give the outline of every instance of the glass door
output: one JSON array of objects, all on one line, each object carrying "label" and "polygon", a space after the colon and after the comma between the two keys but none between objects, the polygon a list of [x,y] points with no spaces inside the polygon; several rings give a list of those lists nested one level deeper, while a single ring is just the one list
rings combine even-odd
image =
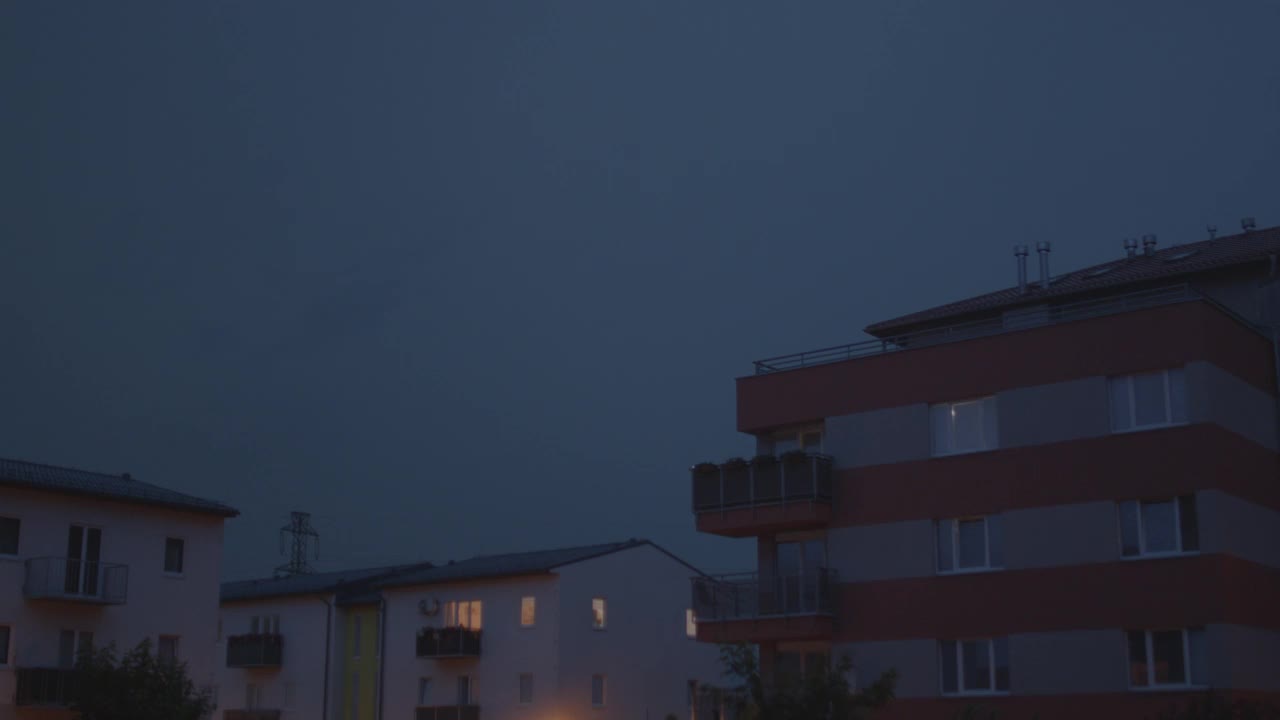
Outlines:
[{"label": "glass door", "polygon": [[64,584],[64,593],[71,595],[87,595],[94,596],[98,594],[101,541],[101,530],[72,524],[69,528]]}]

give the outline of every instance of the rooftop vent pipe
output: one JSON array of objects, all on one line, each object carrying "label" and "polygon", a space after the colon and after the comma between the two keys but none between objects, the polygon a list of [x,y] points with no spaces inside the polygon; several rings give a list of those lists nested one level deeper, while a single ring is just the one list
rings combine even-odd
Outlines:
[{"label": "rooftop vent pipe", "polygon": [[1153,234],[1142,235],[1143,254],[1146,256],[1152,256],[1155,254],[1157,242],[1157,236]]},{"label": "rooftop vent pipe", "polygon": [[1241,228],[1246,233],[1256,228],[1256,222],[1254,217],[1246,217],[1241,219]]},{"label": "rooftop vent pipe", "polygon": [[1027,266],[1028,246],[1024,244],[1014,245],[1014,252],[1017,262],[1017,268],[1018,290],[1019,294],[1026,294],[1028,290],[1027,283]]},{"label": "rooftop vent pipe", "polygon": [[1206,227],[1209,236],[1209,240],[1212,241],[1216,238],[1216,236],[1218,229],[1216,225],[1211,224]]},{"label": "rooftop vent pipe", "polygon": [[1132,258],[1136,257],[1138,245],[1138,242],[1137,238],[1126,238],[1123,242],[1127,257]]},{"label": "rooftop vent pipe", "polygon": [[1040,263],[1040,284],[1042,289],[1048,289],[1050,280],[1049,269],[1049,254],[1051,250],[1051,244],[1047,241],[1039,241],[1036,245]]}]

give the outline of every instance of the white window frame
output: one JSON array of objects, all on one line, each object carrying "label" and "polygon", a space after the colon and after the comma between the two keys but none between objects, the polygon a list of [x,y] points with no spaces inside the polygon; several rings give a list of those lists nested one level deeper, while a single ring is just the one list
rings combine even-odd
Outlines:
[{"label": "white window frame", "polygon": [[690,608],[686,608],[685,613],[685,632],[687,639],[696,640],[697,636],[697,621],[694,609]]},{"label": "white window frame", "polygon": [[[536,596],[522,596],[520,604],[520,628],[531,628],[536,625],[537,611],[537,607]],[[526,623],[525,613],[526,603],[529,609],[529,621]]]},{"label": "white window frame", "polygon": [[[164,555],[162,560],[163,574],[168,577],[172,577],[177,578],[185,576],[186,558],[186,541],[185,537],[166,535],[165,538]],[[182,569],[178,571],[170,571],[167,566],[168,556],[168,543],[172,540],[178,541],[182,544],[181,557],[181,561]]]},{"label": "white window frame", "polygon": [[248,710],[258,709],[262,703],[262,685],[254,682],[248,682],[245,686],[245,708]]},{"label": "white window frame", "polygon": [[[1135,560],[1200,554],[1198,550],[1186,550],[1183,535],[1182,508],[1181,495],[1157,500],[1128,500],[1117,503],[1117,529],[1121,560]],[[1177,549],[1170,551],[1147,551],[1147,541],[1142,510],[1143,504],[1155,504],[1171,502],[1174,508],[1174,530]],[[1136,506],[1136,512],[1139,552],[1135,555],[1124,555],[1124,545],[1123,506],[1130,503]],[[1195,494],[1188,494],[1195,502]]]},{"label": "white window frame", "polygon": [[[981,397],[931,404],[930,409],[930,418],[931,449],[933,457],[942,457],[983,452],[999,449],[998,407],[995,394]],[[960,406],[978,404],[983,414],[980,425],[983,429],[983,442],[982,447],[955,449],[955,430],[954,421],[956,408]],[[938,436],[935,414],[937,408],[945,408],[952,421],[947,426],[947,447],[943,447]],[[995,437],[988,438],[985,431],[988,403],[994,415]]]},{"label": "white window frame", "polygon": [[[534,703],[535,694],[534,683],[534,676],[532,672],[523,672],[518,674],[518,704],[523,705],[530,705]],[[529,689],[528,700],[524,696],[524,686],[525,678],[528,678],[528,685]]]},{"label": "white window frame", "polygon": [[13,553],[0,552],[0,558],[7,559],[16,559],[21,556],[22,542],[22,534],[23,518],[15,514],[11,514],[7,513],[0,516],[0,518],[16,521],[18,525],[17,542],[17,551]]},{"label": "white window frame", "polygon": [[[481,600],[460,600],[447,601],[444,605],[444,623],[445,627],[461,628],[471,630],[481,630],[483,626],[483,604]],[[465,609],[465,622],[463,618]]]},{"label": "white window frame", "polygon": [[[1208,688],[1207,684],[1197,684],[1192,682],[1192,663],[1190,641],[1190,633],[1192,629],[1205,632],[1203,628],[1159,628],[1142,630],[1129,630],[1125,632],[1126,657],[1131,668],[1134,659],[1129,654],[1128,633],[1133,632],[1142,632],[1144,636],[1148,685],[1133,685],[1131,673],[1128,678],[1129,690],[1143,692],[1171,690],[1199,689]],[[1186,682],[1155,684],[1155,665],[1153,637],[1154,632],[1176,632],[1180,633],[1182,643],[1183,661],[1183,674]]]},{"label": "white window frame", "polygon": [[[1010,694],[1010,689],[996,689],[997,669],[994,647],[995,638],[966,638],[961,639],[942,641],[938,642],[939,660],[939,682],[940,694],[945,697],[966,696],[1002,696]],[[965,683],[963,649],[964,644],[969,642],[978,642],[985,643],[988,658],[990,690],[965,690]],[[956,691],[947,691],[945,687],[944,667],[942,660],[944,649],[943,642],[951,642],[955,644],[956,680]],[[1010,667],[1010,676],[1012,676],[1012,667]]]},{"label": "white window frame", "polygon": [[[790,451],[813,452],[822,453],[825,441],[825,433],[822,424],[795,427],[775,432],[770,438],[773,454],[777,456]],[[805,435],[818,434],[818,443],[816,448],[805,449],[804,441]],[[793,448],[782,449],[778,447],[780,442],[794,444]]]},{"label": "white window frame", "polygon": [[431,676],[420,676],[417,688],[417,707],[426,707],[430,706],[430,699],[432,694],[433,680]]},{"label": "white window frame", "polygon": [[[603,596],[596,596],[592,598],[592,603],[591,607],[592,611],[592,629],[596,631],[603,631],[607,629],[608,625],[608,605],[607,598]],[[597,603],[599,603],[599,623],[596,622],[596,611]]]},{"label": "white window frame", "polygon": [[[592,707],[603,707],[607,706],[607,676],[604,674],[592,674],[591,679],[591,703]],[[596,702],[595,684],[598,677],[600,684],[600,702]]]},{"label": "white window frame", "polygon": [[[1185,369],[1180,367],[1161,370],[1108,377],[1108,404],[1112,403],[1113,394],[1111,384],[1121,382],[1125,383],[1128,402],[1128,426],[1119,428],[1114,426],[1115,418],[1115,408],[1109,407],[1112,433],[1142,432],[1148,430],[1179,426],[1188,424],[1189,419],[1173,420],[1172,387],[1171,379],[1173,371],[1181,371],[1182,377],[1184,403],[1187,399]],[[1137,411],[1134,379],[1139,376],[1160,374],[1163,380],[1165,420],[1161,422],[1142,425],[1137,425]],[[1189,408],[1183,407],[1184,414],[1189,414]]]},{"label": "white window frame", "polygon": [[[991,572],[1005,569],[1003,565],[993,565],[991,559],[990,515],[949,518],[936,521],[933,542],[935,550],[935,572],[940,575],[947,575]],[[979,520],[983,521],[984,562],[983,566],[961,568],[959,564],[960,550],[960,538],[959,529],[961,521],[972,521]],[[942,569],[937,540],[938,529],[944,525],[950,525],[951,545],[951,569],[947,570]]]}]

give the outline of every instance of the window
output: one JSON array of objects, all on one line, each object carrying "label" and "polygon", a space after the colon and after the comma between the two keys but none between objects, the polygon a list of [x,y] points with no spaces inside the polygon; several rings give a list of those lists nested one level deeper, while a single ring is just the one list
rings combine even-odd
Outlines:
[{"label": "window", "polygon": [[1119,504],[1119,515],[1122,557],[1134,557],[1198,551],[1198,524],[1195,495],[1188,495],[1159,501],[1128,501]]},{"label": "window", "polygon": [[1144,631],[1136,630],[1128,632],[1130,672],[1130,687],[1135,688],[1165,687],[1170,686],[1207,685],[1205,633],[1201,627],[1184,630]]},{"label": "window", "polygon": [[9,665],[9,661],[11,632],[11,627],[6,625],[0,625],[0,667],[5,667]]},{"label": "window", "polygon": [[807,453],[820,453],[822,449],[822,435],[821,426],[814,426],[801,429],[793,429],[777,433],[773,436],[774,454],[778,455],[798,450]]},{"label": "window", "polygon": [[60,631],[59,638],[59,667],[64,668],[74,667],[79,656],[92,650],[93,642],[93,633],[89,631],[78,631],[65,629]]},{"label": "window", "polygon": [[457,696],[456,701],[458,705],[471,705],[473,702],[475,689],[471,677],[467,675],[462,675],[457,678]]},{"label": "window", "polygon": [[1010,675],[1007,638],[989,639],[940,642],[940,658],[942,693],[947,694],[978,694],[1008,692]]},{"label": "window", "polygon": [[184,567],[184,558],[185,540],[176,538],[166,538],[165,547],[164,572],[171,574],[182,574]]},{"label": "window", "polygon": [[172,635],[161,635],[158,640],[157,649],[157,657],[161,660],[169,662],[176,662],[178,658],[179,637]]},{"label": "window", "polygon": [[246,684],[245,699],[245,708],[250,710],[259,708],[263,705],[262,697],[263,695],[261,686],[253,683]]},{"label": "window", "polygon": [[1185,371],[1178,368],[1166,371],[1109,378],[1109,385],[1112,425],[1113,431],[1124,431],[1160,427],[1187,422]]},{"label": "window", "polygon": [[529,704],[533,702],[533,675],[530,673],[521,673],[519,676],[519,702],[522,704]]},{"label": "window", "polygon": [[444,610],[445,625],[449,627],[459,627],[474,630],[482,630],[482,603],[478,600],[470,601],[450,601],[445,603]]},{"label": "window", "polygon": [[284,708],[290,709],[294,706],[296,697],[296,686],[294,682],[287,681],[283,684]]},{"label": "window", "polygon": [[279,615],[266,615],[262,616],[252,616],[250,622],[250,634],[279,634]]},{"label": "window", "polygon": [[221,643],[223,640],[223,621],[221,617],[219,617],[217,624],[216,642]]},{"label": "window", "polygon": [[931,407],[933,433],[933,455],[959,454],[997,448],[997,420],[995,396],[965,401],[936,404]]},{"label": "window", "polygon": [[606,679],[604,675],[596,674],[591,677],[591,701],[593,706],[604,706],[606,703]]},{"label": "window", "polygon": [[1003,541],[1002,524],[998,514],[983,517],[940,520],[936,525],[937,569],[939,573],[959,572],[990,569],[1003,567]]},{"label": "window", "polygon": [[536,618],[536,598],[532,596],[526,596],[521,599],[520,620],[521,627],[530,627],[534,626]]},{"label": "window", "polygon": [[602,630],[606,628],[607,618],[607,607],[605,598],[597,597],[592,599],[592,628],[598,630]]},{"label": "window", "polygon": [[418,706],[429,706],[430,702],[432,681],[431,677],[420,677],[418,685],[418,689],[417,702]]},{"label": "window", "polygon": [[353,637],[352,658],[358,658],[361,656],[363,616],[359,615],[355,615],[352,620],[353,622]]},{"label": "window", "polygon": [[685,610],[685,632],[688,639],[696,639],[697,631],[697,624],[694,610],[690,608]]},{"label": "window", "polygon": [[0,517],[0,555],[17,555],[19,550],[20,520],[16,518],[4,517]]},{"label": "window", "polygon": [[774,679],[777,683],[798,685],[807,679],[825,672],[830,666],[829,654],[825,652],[806,651],[794,649],[784,649],[780,647],[775,656]]}]

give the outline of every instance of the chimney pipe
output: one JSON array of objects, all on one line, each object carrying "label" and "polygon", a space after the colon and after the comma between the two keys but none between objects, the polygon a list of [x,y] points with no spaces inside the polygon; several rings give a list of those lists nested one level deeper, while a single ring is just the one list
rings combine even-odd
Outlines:
[{"label": "chimney pipe", "polygon": [[1039,241],[1036,245],[1040,263],[1040,283],[1041,289],[1048,289],[1050,281],[1049,268],[1049,255],[1051,248],[1049,241]]},{"label": "chimney pipe", "polygon": [[1143,253],[1146,256],[1154,256],[1157,243],[1157,236],[1153,234],[1142,235]]},{"label": "chimney pipe", "polygon": [[1014,252],[1017,262],[1017,267],[1018,289],[1019,294],[1025,294],[1028,292],[1027,281],[1027,266],[1028,246],[1024,244],[1014,245]]},{"label": "chimney pipe", "polygon": [[1256,228],[1256,223],[1255,218],[1251,217],[1246,217],[1241,219],[1241,224],[1242,230],[1246,233]]},{"label": "chimney pipe", "polygon": [[1138,245],[1138,242],[1137,238],[1126,238],[1123,242],[1127,257],[1132,258],[1136,257]]}]

